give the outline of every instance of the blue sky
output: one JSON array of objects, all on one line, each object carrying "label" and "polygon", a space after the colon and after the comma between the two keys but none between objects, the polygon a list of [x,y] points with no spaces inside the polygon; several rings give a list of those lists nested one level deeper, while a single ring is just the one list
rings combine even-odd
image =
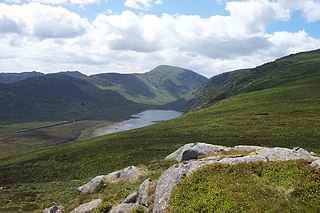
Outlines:
[{"label": "blue sky", "polygon": [[288,54],[320,48],[320,0],[314,0],[136,0],[1,0],[0,5],[0,49],[0,72],[16,72],[32,70],[38,70],[46,73],[64,70],[78,70],[87,74],[106,72],[119,72],[123,73],[144,72],[149,70],[160,64],[169,64],[192,69],[206,76],[211,76],[230,70],[247,67],[252,67]]}]

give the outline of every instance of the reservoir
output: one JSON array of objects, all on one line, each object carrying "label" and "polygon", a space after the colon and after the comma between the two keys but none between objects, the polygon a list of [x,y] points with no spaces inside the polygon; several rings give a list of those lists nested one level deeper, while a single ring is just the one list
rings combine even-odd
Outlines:
[{"label": "reservoir", "polygon": [[139,128],[153,124],[160,121],[164,121],[172,119],[180,116],[184,113],[180,112],[171,110],[147,110],[140,113],[132,115],[130,119],[117,123],[97,129],[91,134],[95,137],[108,134]]}]

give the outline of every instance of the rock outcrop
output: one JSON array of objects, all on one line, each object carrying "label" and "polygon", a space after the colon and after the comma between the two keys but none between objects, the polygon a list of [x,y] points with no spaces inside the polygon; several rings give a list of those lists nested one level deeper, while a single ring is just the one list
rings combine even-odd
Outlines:
[{"label": "rock outcrop", "polygon": [[71,213],[89,213],[93,211],[102,201],[101,199],[96,199],[92,201],[91,202],[82,204],[71,211]]},{"label": "rock outcrop", "polygon": [[[167,160],[175,160],[179,162],[196,158],[194,153],[189,150],[195,150],[200,155],[213,155],[216,153],[223,151],[245,151],[250,153],[244,156],[226,157],[212,156],[198,160],[180,163],[172,166],[161,175],[156,187],[153,212],[156,213],[165,213],[169,204],[172,191],[177,186],[181,179],[191,175],[193,171],[204,166],[216,163],[232,165],[233,164],[253,162],[282,161],[305,159],[306,160],[319,159],[314,156],[314,153],[309,152],[301,148],[295,148],[291,149],[283,148],[269,148],[257,146],[242,146],[228,147],[211,145],[209,144],[198,143],[196,144],[187,144],[166,157]],[[320,160],[312,162],[311,166],[320,167]],[[184,157],[184,153],[188,150],[188,157]]]},{"label": "rock outcrop", "polygon": [[93,192],[96,188],[97,186],[102,185],[106,183],[113,183],[122,181],[129,182],[133,182],[138,179],[141,174],[140,170],[136,167],[134,166],[130,166],[126,168],[125,169],[110,173],[107,175],[103,175],[97,176],[89,181],[89,182],[77,188],[77,192],[80,193],[88,193]]},{"label": "rock outcrop", "polygon": [[276,147],[274,148],[264,148],[256,151],[255,153],[263,156],[268,158],[269,161],[285,161],[292,160],[307,159],[311,159],[315,157],[314,154],[303,149],[298,147],[292,149]]},{"label": "rock outcrop", "polygon": [[177,150],[166,157],[165,160],[174,160],[178,162],[187,161],[185,160],[195,159],[202,155],[206,156],[217,153],[218,152],[224,151],[228,151],[231,149],[228,147],[222,146],[209,144],[203,143],[190,143],[183,146]]},{"label": "rock outcrop", "polygon": [[43,210],[43,213],[64,213],[65,211],[64,212],[64,208],[63,206],[59,206],[55,205],[56,206],[53,206],[49,208],[47,208]]},{"label": "rock outcrop", "polygon": [[122,181],[133,182],[138,179],[141,174],[140,170],[136,167],[134,166],[130,166],[126,168],[125,169],[114,172],[111,173],[103,177],[103,181],[106,183],[111,183],[118,182]]}]

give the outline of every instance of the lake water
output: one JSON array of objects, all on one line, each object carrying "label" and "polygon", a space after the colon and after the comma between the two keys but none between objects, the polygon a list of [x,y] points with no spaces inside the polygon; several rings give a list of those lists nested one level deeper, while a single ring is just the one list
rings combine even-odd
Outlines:
[{"label": "lake water", "polygon": [[148,110],[137,114],[131,115],[131,119],[127,120],[104,127],[97,129],[93,132],[93,136],[95,137],[99,136],[113,133],[123,131],[139,128],[153,124],[160,121],[164,121],[172,119],[180,116],[184,113],[180,112],[171,110]]}]

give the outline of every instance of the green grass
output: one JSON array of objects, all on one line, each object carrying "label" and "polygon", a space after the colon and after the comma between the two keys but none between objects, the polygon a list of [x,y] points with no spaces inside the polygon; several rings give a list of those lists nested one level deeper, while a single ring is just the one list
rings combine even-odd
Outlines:
[{"label": "green grass", "polygon": [[182,180],[171,196],[170,206],[168,212],[171,213],[188,213],[197,212],[201,213],[208,212],[271,212],[304,212],[308,213],[320,211],[320,178],[320,171],[310,167],[308,162],[300,161],[293,161],[291,162],[280,162],[256,163],[232,165],[220,165],[222,164],[211,165],[198,170],[189,177]]}]

